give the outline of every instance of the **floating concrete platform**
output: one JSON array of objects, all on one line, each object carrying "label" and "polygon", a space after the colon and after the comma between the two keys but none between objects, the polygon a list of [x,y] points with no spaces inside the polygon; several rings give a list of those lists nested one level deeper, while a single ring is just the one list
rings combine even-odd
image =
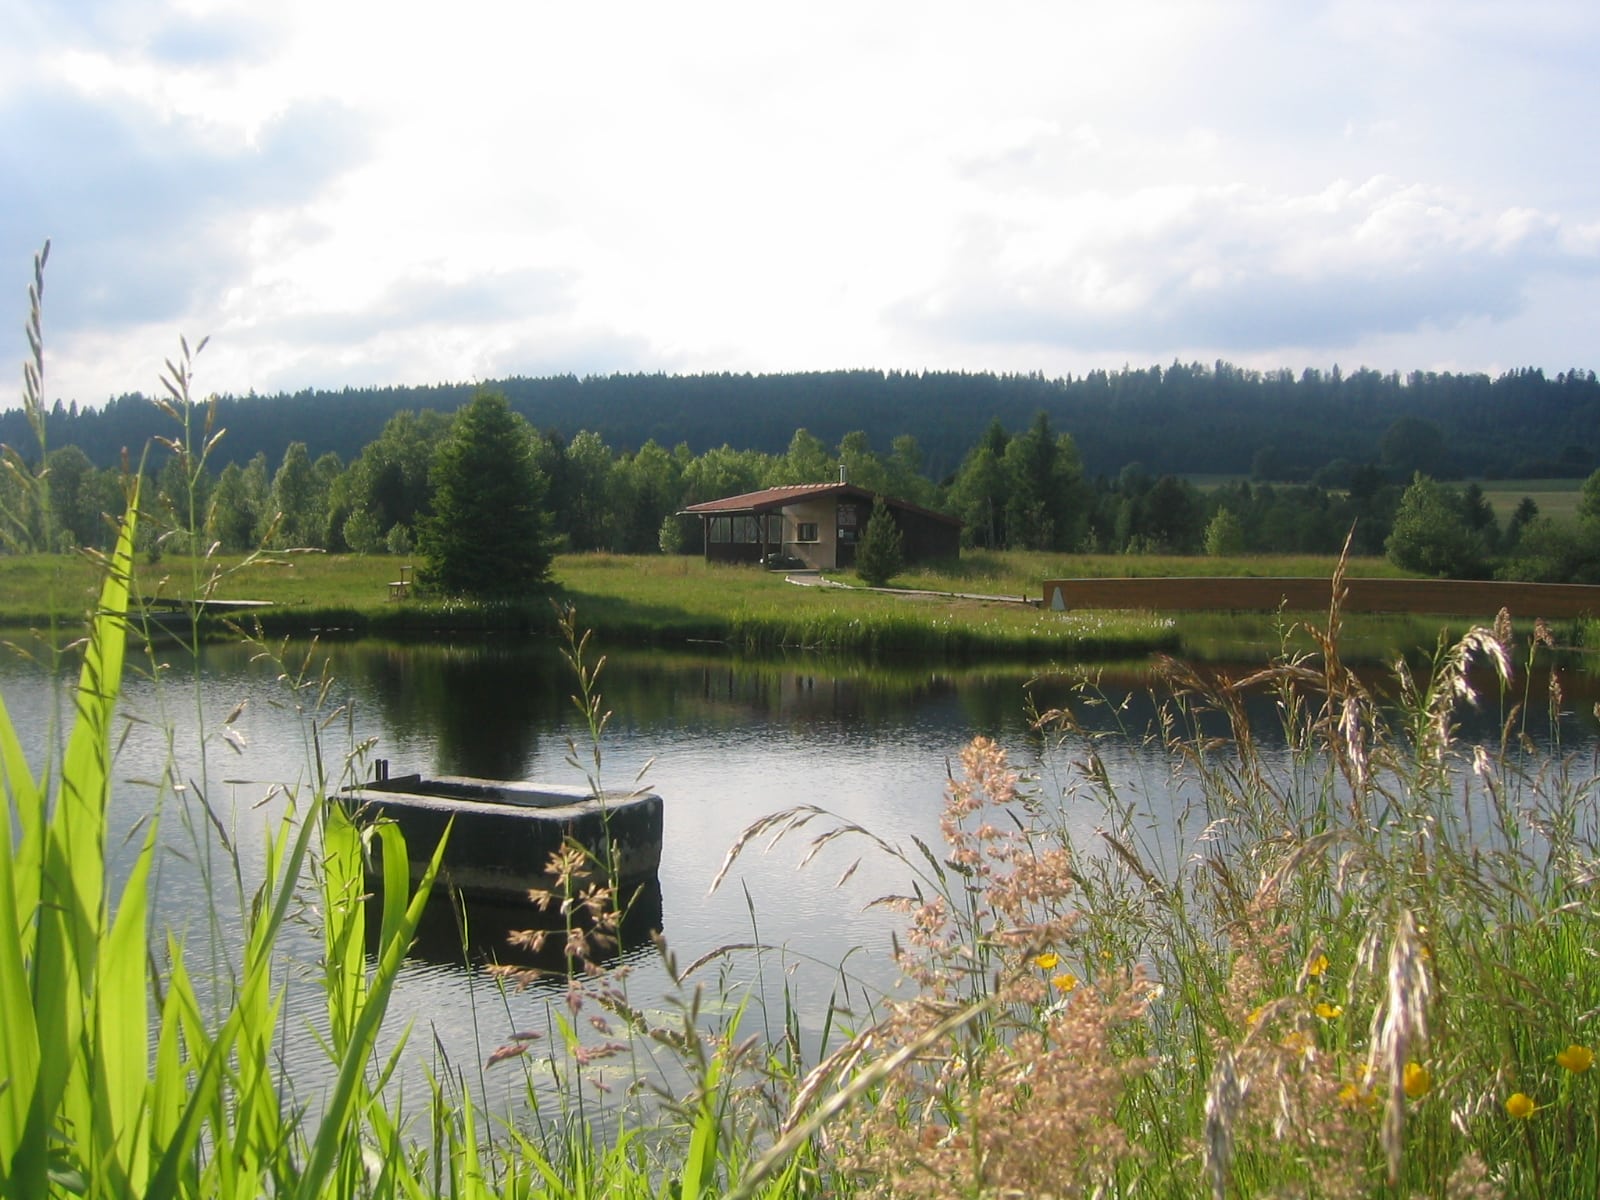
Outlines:
[{"label": "floating concrete platform", "polygon": [[662,847],[663,802],[656,793],[595,794],[584,788],[551,784],[458,777],[388,776],[386,764],[380,762],[376,780],[341,794],[360,821],[392,820],[405,835],[413,876],[420,875],[447,829],[451,830],[441,867],[441,883],[470,897],[524,901],[530,889],[550,889],[558,883],[548,870],[552,857],[570,843],[582,848],[590,860],[583,881],[613,884],[622,891],[656,883]]}]

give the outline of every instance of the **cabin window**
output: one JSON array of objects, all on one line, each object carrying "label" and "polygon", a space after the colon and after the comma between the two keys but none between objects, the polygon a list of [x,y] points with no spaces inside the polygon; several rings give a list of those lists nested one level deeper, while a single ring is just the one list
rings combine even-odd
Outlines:
[{"label": "cabin window", "polygon": [[724,516],[715,516],[708,519],[708,540],[713,543],[728,543],[731,539],[731,518]]},{"label": "cabin window", "polygon": [[733,518],[733,541],[742,544],[754,544],[760,541],[760,526],[757,518],[750,516],[738,516]]},{"label": "cabin window", "polygon": [[817,522],[798,522],[795,541],[800,542],[817,542],[819,538],[818,526]]}]

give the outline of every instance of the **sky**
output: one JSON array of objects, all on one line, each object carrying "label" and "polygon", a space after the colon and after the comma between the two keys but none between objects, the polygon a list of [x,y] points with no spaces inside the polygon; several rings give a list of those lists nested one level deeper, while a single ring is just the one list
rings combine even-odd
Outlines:
[{"label": "sky", "polygon": [[1066,373],[1218,359],[1253,368],[1489,371],[1600,367],[1599,7],[1590,0],[1406,2],[1068,0],[583,3],[382,0],[0,0],[0,288],[15,316],[0,320],[0,354],[16,368],[0,408],[20,404],[32,259],[50,239],[44,298],[45,398],[89,404],[159,388],[165,360],[209,338],[193,369],[197,391],[242,394],[563,374],[757,372],[856,368]]}]

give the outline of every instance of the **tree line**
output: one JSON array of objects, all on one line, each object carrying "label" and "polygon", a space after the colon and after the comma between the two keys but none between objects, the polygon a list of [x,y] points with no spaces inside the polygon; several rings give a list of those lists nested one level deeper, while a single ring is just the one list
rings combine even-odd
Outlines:
[{"label": "tree line", "polygon": [[[1007,430],[1024,430],[1038,411],[1072,434],[1086,472],[1111,477],[1133,462],[1157,477],[1223,474],[1340,488],[1355,467],[1374,461],[1405,477],[1419,469],[1437,479],[1582,477],[1600,465],[1600,386],[1593,371],[1571,370],[1549,377],[1535,368],[1488,375],[1422,372],[1254,371],[1219,361],[1103,371],[1052,379],[1036,374],[853,370],[776,374],[626,375],[506,379],[486,385],[535,428],[573,439],[583,430],[630,454],[652,441],[662,446],[688,445],[694,457],[726,444],[781,456],[796,425],[803,425],[831,448],[856,431],[881,448],[906,431],[916,433],[928,475],[946,481],[995,419]],[[216,423],[229,433],[211,452],[213,470],[248,465],[260,454],[275,468],[294,441],[304,441],[313,463],[329,452],[351,462],[401,411],[455,413],[474,396],[478,385],[441,384],[217,398]],[[115,466],[123,451],[165,434],[161,417],[144,397],[130,393],[98,407],[58,402],[49,416],[58,443],[76,445],[100,468]],[[0,444],[25,445],[29,430],[21,409],[0,413]]]},{"label": "tree line", "polygon": [[[215,545],[226,551],[299,548],[365,554],[422,555],[448,591],[482,592],[471,562],[503,555],[506,538],[534,565],[529,576],[495,567],[497,579],[538,582],[556,550],[687,553],[700,551],[699,521],[678,513],[695,503],[787,484],[826,483],[844,476],[868,491],[959,517],[967,547],[1073,553],[1337,553],[1352,530],[1357,553],[1388,555],[1407,570],[1449,576],[1600,581],[1600,471],[1589,477],[1576,522],[1552,522],[1528,499],[1502,528],[1476,482],[1459,489],[1416,469],[1406,476],[1376,460],[1345,469],[1338,484],[1239,480],[1211,488],[1131,463],[1113,476],[1089,476],[1073,433],[1058,429],[1043,409],[1014,431],[994,418],[943,479],[931,475],[919,438],[902,432],[880,450],[863,430],[849,431],[831,446],[806,428],[794,429],[781,454],[721,445],[697,454],[683,441],[669,449],[651,439],[634,451],[617,451],[596,431],[537,430],[496,393],[484,392],[454,415],[433,409],[401,410],[347,463],[331,451],[313,458],[306,442],[291,442],[275,464],[263,454],[219,468],[175,437],[158,445],[145,470],[146,553]],[[53,550],[107,546],[124,490],[124,468],[97,467],[80,447],[64,444],[43,457],[46,507],[30,500],[21,469],[0,473],[0,509],[12,549]],[[1426,456],[1437,443],[1436,431],[1401,420],[1391,425],[1387,458]],[[207,409],[205,429],[217,428],[215,411]],[[460,561],[438,576],[437,563]]]}]

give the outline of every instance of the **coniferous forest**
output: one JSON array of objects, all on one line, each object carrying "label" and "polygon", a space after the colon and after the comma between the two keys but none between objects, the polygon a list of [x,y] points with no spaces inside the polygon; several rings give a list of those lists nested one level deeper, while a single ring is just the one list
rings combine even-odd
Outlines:
[{"label": "coniferous forest", "polygon": [[[489,391],[505,399],[551,547],[636,553],[697,551],[698,522],[677,515],[685,505],[774,486],[848,478],[865,489],[961,517],[967,546],[1072,553],[1337,553],[1354,529],[1354,549],[1426,575],[1600,582],[1600,388],[1592,372],[1516,372],[1500,376],[1246,371],[1222,363],[1094,373],[1075,379],[948,373],[914,375],[865,371],[758,376],[727,375],[512,379],[487,387],[447,386],[214,398],[188,440],[209,445],[199,469],[173,453],[172,415],[141,396],[122,396],[99,410],[57,405],[47,416],[50,522],[13,521],[12,547],[59,550],[105,543],[125,462],[145,461],[148,503],[178,517],[159,525],[235,552],[260,546],[407,554],[438,535],[439,456],[468,401]],[[1494,514],[1478,480],[1590,477],[1573,521],[1541,515],[1531,497],[1513,514]],[[36,436],[21,411],[0,415],[0,439],[23,463],[38,452]],[[1197,475],[1228,477],[1198,487]]]},{"label": "coniferous forest", "polygon": [[[1600,461],[1600,386],[1592,369],[1549,375],[1535,368],[1500,375],[1318,371],[1255,372],[1220,362],[1091,372],[1081,377],[857,370],[763,375],[628,375],[509,379],[485,383],[297,392],[289,396],[219,396],[217,419],[228,435],[213,451],[213,465],[246,464],[259,452],[276,464],[291,442],[305,442],[313,459],[329,451],[349,462],[401,410],[457,411],[483,386],[500,393],[532,426],[568,438],[585,429],[625,452],[652,440],[667,447],[685,443],[695,455],[720,445],[781,454],[798,426],[832,446],[854,430],[883,447],[903,433],[917,437],[933,479],[949,476],[992,421],[1020,430],[1042,410],[1055,428],[1072,435],[1089,476],[1114,475],[1133,462],[1154,475],[1249,474],[1281,481],[1310,481],[1319,470],[1385,460],[1445,478],[1522,478],[1587,475]],[[168,433],[161,416],[143,396],[130,393],[96,407],[57,404],[50,421],[55,445],[77,445],[99,467],[115,465],[124,447],[136,452],[151,435]],[[20,409],[0,413],[0,443],[24,448],[30,437]],[[1429,424],[1407,445],[1402,417]]]}]

